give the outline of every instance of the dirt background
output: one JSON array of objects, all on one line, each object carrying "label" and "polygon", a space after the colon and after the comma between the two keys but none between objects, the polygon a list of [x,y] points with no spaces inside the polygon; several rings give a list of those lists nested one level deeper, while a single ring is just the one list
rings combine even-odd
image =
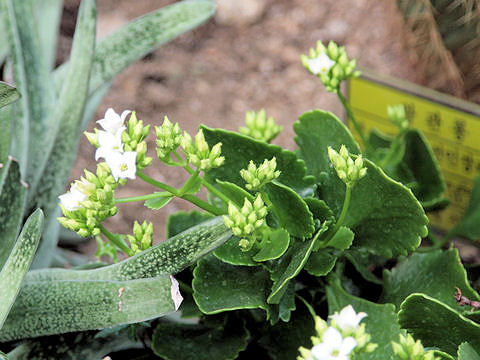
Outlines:
[{"label": "dirt background", "polygon": [[[274,143],[290,149],[294,148],[292,124],[303,112],[316,108],[328,110],[344,118],[342,107],[335,96],[326,92],[319,81],[304,70],[299,60],[300,54],[305,53],[319,40],[326,42],[333,40],[345,46],[350,57],[357,59],[359,66],[428,86],[411,41],[411,35],[393,1],[363,0],[244,0],[249,8],[233,10],[234,17],[219,17],[161,47],[140,61],[136,62],[118,76],[97,112],[94,119],[101,119],[107,108],[112,107],[119,113],[125,109],[136,110],[139,117],[152,126],[160,125],[165,115],[192,134],[200,124],[235,130],[243,124],[245,111],[264,109],[285,129]],[[129,20],[173,2],[160,0],[98,0],[98,39]],[[106,226],[114,232],[130,233],[133,221],[146,219],[154,222],[156,242],[163,240],[167,213],[193,208],[183,200],[174,200],[164,209],[154,212],[145,208],[141,203],[120,206],[119,214],[109,220]],[[79,1],[69,0],[65,4],[59,47],[59,61],[67,60]],[[146,172],[160,181],[179,186],[187,178],[180,169],[167,168],[157,161]],[[86,140],[82,140],[78,157],[72,172],[72,179],[79,178],[84,168],[95,170],[94,149]],[[137,178],[119,191],[118,197],[146,194],[154,190]],[[154,140],[152,134],[149,138],[149,152],[154,155]]]}]

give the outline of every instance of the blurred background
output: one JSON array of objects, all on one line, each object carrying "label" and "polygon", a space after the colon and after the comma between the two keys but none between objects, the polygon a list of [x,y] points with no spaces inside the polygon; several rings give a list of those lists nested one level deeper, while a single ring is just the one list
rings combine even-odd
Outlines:
[{"label": "blurred background", "polygon": [[[132,65],[116,78],[94,118],[101,119],[106,109],[112,107],[119,113],[126,109],[136,110],[138,117],[153,126],[161,124],[165,115],[191,133],[195,133],[199,124],[235,130],[244,123],[244,111],[265,109],[285,130],[272,143],[294,150],[292,123],[304,112],[316,108],[331,111],[343,119],[343,110],[336,97],[326,92],[318,79],[305,71],[299,60],[300,54],[307,53],[317,40],[334,41],[345,46],[350,57],[356,58],[359,67],[400,78],[480,104],[480,0],[404,0],[398,1],[354,0],[217,0],[217,12],[215,17],[199,28],[165,45]],[[97,0],[98,14],[97,37],[101,38],[127,21],[173,2],[164,0]],[[175,200],[162,210],[155,212],[144,207],[142,203],[122,205],[118,214],[109,220],[107,227],[115,232],[130,233],[134,219],[154,221],[156,242],[163,240],[167,213],[191,209],[190,205],[181,200]],[[75,27],[79,0],[66,0],[62,18],[57,63],[67,60]],[[158,180],[178,186],[187,178],[181,170],[168,168],[155,161],[147,172]],[[71,175],[72,179],[78,178],[85,168],[94,170],[94,148],[82,138],[76,163]],[[118,197],[140,195],[154,190],[139,179],[118,190]],[[154,157],[154,137],[148,137],[150,155]]]}]

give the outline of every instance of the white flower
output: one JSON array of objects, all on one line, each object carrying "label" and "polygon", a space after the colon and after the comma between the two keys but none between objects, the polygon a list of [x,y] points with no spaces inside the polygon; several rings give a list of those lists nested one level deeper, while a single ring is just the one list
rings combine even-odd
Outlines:
[{"label": "white flower", "polygon": [[128,110],[123,111],[121,115],[118,115],[112,108],[108,108],[106,112],[103,119],[97,121],[103,128],[107,132],[112,134],[116,134],[121,128],[126,129],[123,125],[125,119],[132,111]]},{"label": "white flower", "polygon": [[326,74],[335,63],[335,61],[331,60],[325,52],[323,52],[318,55],[318,57],[311,59],[308,60],[308,67],[311,72],[316,75],[321,74]]},{"label": "white flower", "polygon": [[314,360],[349,360],[348,356],[357,344],[356,340],[352,337],[341,338],[343,337],[338,330],[330,326],[323,335],[322,339],[322,343],[316,345],[312,348],[311,352]]},{"label": "white flower", "polygon": [[367,316],[367,314],[363,312],[357,314],[350,304],[341,310],[339,314],[335,314],[330,316],[337,326],[343,331],[349,331],[357,328],[360,322],[363,318]]},{"label": "white flower", "polygon": [[176,312],[179,308],[183,300],[183,298],[180,292],[179,288],[179,284],[177,280],[171,275],[170,274],[171,284],[171,296],[174,303],[175,309]]},{"label": "white flower", "polygon": [[120,127],[115,134],[107,131],[98,131],[98,140],[99,146],[95,153],[95,158],[96,162],[99,158],[107,158],[111,152],[123,152],[123,145],[121,136],[126,127]]},{"label": "white flower", "polygon": [[73,211],[77,210],[81,207],[81,203],[87,198],[87,195],[81,191],[77,184],[73,184],[70,189],[70,191],[64,194],[59,196],[61,204],[65,210],[69,211]]},{"label": "white flower", "polygon": [[116,181],[120,178],[124,178],[135,179],[136,169],[136,160],[137,152],[128,151],[123,153],[119,152],[110,152],[105,159],[107,164],[111,170],[112,174]]}]

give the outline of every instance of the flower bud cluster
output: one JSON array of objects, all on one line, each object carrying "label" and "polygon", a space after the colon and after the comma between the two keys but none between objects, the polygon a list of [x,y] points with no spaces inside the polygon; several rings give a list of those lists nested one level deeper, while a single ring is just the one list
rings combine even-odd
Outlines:
[{"label": "flower bud cluster", "polygon": [[359,353],[369,353],[374,351],[378,345],[374,343],[370,342],[371,336],[365,330],[365,324],[360,324],[361,320],[368,315],[362,312],[357,314],[350,304],[339,312],[331,316],[331,320],[329,324],[318,316],[315,319],[315,324],[316,336],[311,337],[313,345],[311,349],[300,347],[299,351],[301,355],[296,359],[301,360],[317,360],[338,358],[341,359],[348,359],[351,355]]},{"label": "flower bud cluster", "polygon": [[396,359],[401,360],[440,360],[440,358],[434,356],[434,351],[429,351],[425,352],[424,348],[420,341],[420,340],[415,341],[413,337],[409,334],[405,335],[400,334],[399,342],[392,342],[392,346],[394,354],[396,355]]},{"label": "flower bud cluster", "polygon": [[100,233],[99,224],[107,218],[116,214],[118,210],[114,204],[114,191],[118,184],[112,175],[108,166],[106,163],[99,163],[95,174],[85,170],[85,177],[83,177],[72,184],[69,192],[60,196],[60,206],[64,216],[57,219],[63,226],[75,232],[83,237],[98,235]]},{"label": "flower bud cluster", "polygon": [[329,158],[333,165],[336,171],[338,176],[347,186],[352,187],[363,177],[366,175],[367,169],[368,168],[364,167],[362,155],[358,155],[355,160],[352,159],[345,145],[342,145],[338,154],[332,147],[328,147],[328,154]]},{"label": "flower bud cluster", "polygon": [[230,201],[228,205],[228,215],[224,215],[223,218],[225,225],[232,230],[233,234],[242,238],[239,242],[239,246],[243,251],[247,251],[251,249],[255,242],[260,229],[265,225],[265,219],[268,211],[259,193],[253,203],[253,204],[245,197],[244,206],[240,209]]},{"label": "flower bud cluster", "polygon": [[147,249],[151,247],[152,245],[153,228],[153,224],[149,222],[144,221],[141,225],[135,220],[133,228],[133,235],[127,235],[128,241],[129,239],[131,249],[133,250],[135,254]]},{"label": "flower bud cluster", "polygon": [[210,150],[209,146],[204,137],[203,131],[200,129],[195,136],[195,142],[194,144],[191,137],[186,131],[182,137],[180,144],[184,151],[189,162],[190,163],[197,167],[198,170],[204,171],[221,166],[224,163],[225,159],[221,154],[221,142],[215,144]]},{"label": "flower bud cluster", "polygon": [[327,91],[332,92],[339,92],[341,82],[350,78],[359,76],[360,72],[355,70],[356,64],[356,60],[349,60],[344,47],[338,45],[331,40],[326,48],[321,41],[318,41],[316,48],[311,48],[308,55],[301,55],[301,60],[304,67],[313,74],[319,77],[325,86]]},{"label": "flower bud cluster", "polygon": [[390,121],[396,125],[401,131],[407,129],[409,125],[404,105],[396,105],[392,106],[388,106],[387,109],[387,115]]},{"label": "flower bud cluster", "polygon": [[170,158],[171,153],[177,149],[181,142],[181,131],[177,122],[174,126],[165,115],[163,125],[155,127],[155,131],[157,139],[155,144],[157,145],[156,150],[158,158],[163,162],[167,164],[171,163]]},{"label": "flower bud cluster", "polygon": [[125,130],[122,134],[122,140],[124,147],[124,152],[136,152],[136,166],[138,170],[141,170],[148,166],[152,163],[153,159],[146,156],[147,149],[147,145],[145,139],[148,135],[150,130],[150,125],[144,125],[142,120],[138,120],[137,116],[135,111],[133,111],[127,124],[126,132]]},{"label": "flower bud cluster", "polygon": [[272,140],[282,131],[283,127],[276,124],[273,117],[269,117],[267,118],[265,110],[261,109],[259,112],[251,111],[247,111],[245,117],[246,127],[240,127],[239,129],[240,133],[244,134],[253,138],[267,142],[269,142]]},{"label": "flower bud cluster", "polygon": [[278,170],[276,170],[276,158],[274,157],[270,160],[265,159],[263,163],[257,167],[251,160],[246,170],[241,168],[240,173],[241,177],[247,182],[245,186],[248,190],[252,190],[256,191],[266,184],[279,177],[281,172]]}]

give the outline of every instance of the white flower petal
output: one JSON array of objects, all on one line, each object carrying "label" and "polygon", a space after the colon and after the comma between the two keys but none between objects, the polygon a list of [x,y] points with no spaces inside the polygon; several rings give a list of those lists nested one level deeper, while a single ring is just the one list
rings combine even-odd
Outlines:
[{"label": "white flower petal", "polygon": [[105,159],[107,164],[110,168],[112,174],[116,181],[120,178],[124,178],[135,179],[136,175],[136,160],[137,152],[126,152],[122,153],[118,152],[111,152],[107,154]]},{"label": "white flower petal", "polygon": [[122,133],[126,129],[122,125],[115,134],[105,131],[98,131],[98,140],[99,146],[95,153],[95,159],[97,162],[99,158],[105,158],[112,152],[123,152],[123,144],[121,138]]},{"label": "white flower petal", "polygon": [[183,298],[180,292],[179,288],[179,284],[177,280],[171,275],[170,274],[171,284],[171,296],[174,303],[175,309],[176,312],[179,308],[183,300]]},{"label": "white flower petal", "polygon": [[343,339],[341,346],[339,350],[339,355],[343,355],[345,356],[351,353],[351,352],[357,345],[357,344],[356,340],[352,337],[348,337]]},{"label": "white flower petal", "polygon": [[126,118],[131,112],[130,110],[124,110],[121,115],[122,124],[124,122]]},{"label": "white flower petal", "polygon": [[70,191],[64,194],[59,196],[60,201],[64,209],[69,211],[73,211],[77,210],[81,207],[81,203],[88,197],[82,192],[81,192],[76,184],[75,184],[71,187]]},{"label": "white flower petal", "polygon": [[121,116],[116,113],[112,108],[108,108],[106,112],[103,119],[97,121],[102,127],[105,131],[111,133],[111,134],[115,134],[123,125],[124,120],[130,111],[128,110],[123,112]]},{"label": "white flower petal", "polygon": [[342,342],[342,336],[340,332],[336,329],[332,327],[329,327],[324,333],[322,338],[322,342],[327,344],[333,348],[339,348]]},{"label": "white flower petal", "polygon": [[356,328],[359,324],[362,319],[368,315],[363,312],[357,314],[351,305],[348,305],[339,312],[341,313],[332,315],[331,317],[335,322],[335,323],[340,329],[344,331],[348,331]]},{"label": "white flower petal", "polygon": [[335,63],[335,61],[331,60],[325,52],[323,52],[318,55],[318,57],[311,59],[308,60],[308,66],[311,72],[316,75],[321,74],[326,74]]}]

